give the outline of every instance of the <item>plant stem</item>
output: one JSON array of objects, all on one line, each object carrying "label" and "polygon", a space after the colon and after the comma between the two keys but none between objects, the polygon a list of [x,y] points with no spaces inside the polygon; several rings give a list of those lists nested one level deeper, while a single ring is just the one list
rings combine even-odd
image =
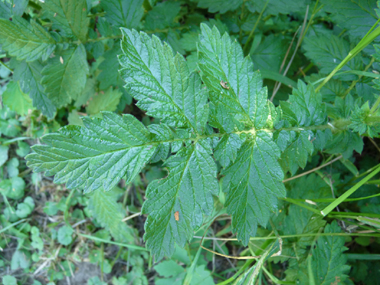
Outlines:
[{"label": "plant stem", "polygon": [[249,259],[251,260],[247,260],[245,264],[230,278],[222,282],[216,284],[219,285],[224,285],[231,284],[231,282],[235,281],[236,278],[248,267],[256,260],[254,259]]},{"label": "plant stem", "polygon": [[[364,75],[359,75],[359,78],[357,80],[353,81],[349,87],[345,92],[342,97],[343,98],[345,98],[349,93],[361,79],[363,76]],[[365,67],[364,72],[365,72],[371,67],[375,60],[375,59],[373,56],[369,64]]]},{"label": "plant stem", "polygon": [[380,123],[380,116],[369,116],[365,119],[365,123],[368,125],[371,125]]},{"label": "plant stem", "polygon": [[380,163],[375,170],[371,173],[368,175],[354,186],[347,191],[337,199],[329,205],[324,209],[321,212],[322,215],[325,216],[328,214],[335,208],[340,204],[345,201],[346,197],[347,198],[363,185],[365,183],[378,173],[380,172]]},{"label": "plant stem", "polygon": [[296,205],[304,208],[316,214],[320,215],[320,212],[316,209],[311,207],[304,204],[303,205],[304,200],[301,202],[297,201],[296,199],[288,198],[277,198],[279,199]]},{"label": "plant stem", "polygon": [[303,173],[300,174],[284,180],[281,182],[287,182],[301,177],[314,172],[320,169],[325,167],[326,166],[331,164],[338,160],[339,160],[343,157],[341,154],[340,156],[320,166],[312,169]]},{"label": "plant stem", "polygon": [[13,73],[13,70],[8,67],[5,63],[0,60],[0,64],[4,66],[9,72]]},{"label": "plant stem", "polygon": [[374,29],[379,22],[380,18],[372,27],[370,30],[363,38],[355,47],[356,48],[352,49],[346,57],[325,79],[316,89],[315,91],[318,92],[334,75],[337,72],[352,59],[358,54],[367,46],[377,37],[380,35],[380,27]]},{"label": "plant stem", "polygon": [[370,112],[371,114],[375,112],[380,103],[380,96],[379,96],[373,106],[371,107]]},{"label": "plant stem", "polygon": [[[285,77],[292,63],[300,45],[301,44],[304,37],[306,23],[309,9],[309,5],[307,5],[304,20],[301,31],[299,39],[298,39],[296,47],[288,64],[283,74]],[[274,90],[272,95],[270,99],[272,102],[276,94],[281,86],[281,82],[279,83],[278,83]]]},{"label": "plant stem", "polygon": [[66,204],[65,202],[66,207],[64,213],[64,220],[67,226],[71,227],[70,223],[69,222],[68,214],[70,206],[70,203],[73,193],[74,195],[75,189],[72,189],[68,197],[67,196]]},{"label": "plant stem", "polygon": [[267,0],[262,10],[259,15],[258,19],[257,19],[253,28],[250,33],[248,38],[244,46],[243,51],[246,56],[247,52],[247,49],[255,31],[262,16],[269,2],[269,0]]},{"label": "plant stem", "polygon": [[[291,199],[298,202],[304,202],[308,203],[308,201],[310,201],[314,203],[325,203],[332,202],[336,200],[336,198],[322,198],[318,199]],[[376,194],[364,197],[356,198],[349,198],[344,201],[346,202],[350,202],[362,200],[369,199],[380,196],[380,193]],[[380,184],[380,180],[376,180],[377,183],[376,184]],[[368,183],[372,181],[368,181],[366,184],[372,184],[372,183]],[[288,199],[290,198],[285,198]],[[280,199],[282,199],[281,197]],[[376,183],[373,183],[374,184]]]},{"label": "plant stem", "polygon": [[112,244],[115,245],[132,249],[145,251],[149,251],[149,250],[143,247],[137,246],[133,244],[129,244],[116,242],[111,241],[95,237],[92,237],[94,236],[78,233],[76,234],[78,235],[85,238],[96,241],[108,244]]}]

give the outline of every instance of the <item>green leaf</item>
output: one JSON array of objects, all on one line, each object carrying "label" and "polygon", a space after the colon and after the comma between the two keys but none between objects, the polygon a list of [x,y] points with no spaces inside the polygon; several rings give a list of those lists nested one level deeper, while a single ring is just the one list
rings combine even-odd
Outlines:
[{"label": "green leaf", "polygon": [[175,18],[180,11],[181,7],[180,2],[174,2],[166,1],[162,3],[159,3],[150,10],[147,14],[145,21],[145,29],[154,31],[155,30],[163,29],[172,25]]},{"label": "green leaf", "polygon": [[377,137],[380,131],[379,124],[376,120],[371,122],[372,116],[378,117],[380,113],[379,108],[372,113],[368,101],[361,106],[356,105],[354,110],[350,118],[352,123],[348,127],[354,131],[359,133],[361,135],[367,133],[369,137],[374,138],[372,137]]},{"label": "green leaf", "polygon": [[18,16],[22,16],[22,15],[28,4],[28,0],[14,0],[10,1],[0,1],[0,18],[8,19],[15,15]]},{"label": "green leaf", "polygon": [[17,206],[16,215],[20,218],[25,218],[32,213],[33,210],[35,206],[33,198],[29,197],[26,197],[23,203],[19,203]]},{"label": "green leaf", "polygon": [[13,157],[7,162],[6,166],[8,174],[10,178],[18,176],[19,172],[18,168],[19,166],[19,160],[17,158]]},{"label": "green leaf", "polygon": [[[319,214],[318,216],[310,211],[297,205],[289,205],[288,214],[283,223],[283,234],[288,235],[292,235],[311,234],[315,233],[317,235],[318,232],[326,223]],[[300,237],[288,242],[291,243],[299,262],[304,261],[307,257],[308,252],[309,254],[309,248],[315,238],[316,237],[312,236],[307,237]]]},{"label": "green leaf", "polygon": [[72,242],[72,235],[74,231],[70,226],[65,225],[60,228],[59,227],[58,234],[58,242],[63,245],[67,246],[68,245]]},{"label": "green leaf", "polygon": [[190,31],[190,32],[183,34],[181,39],[179,41],[180,44],[183,49],[188,52],[196,51],[196,44],[197,46],[199,32],[194,32]]},{"label": "green leaf", "polygon": [[353,133],[350,131],[340,131],[335,134],[331,140],[327,143],[325,151],[331,154],[342,154],[345,159],[347,159],[351,157],[354,150],[360,154],[363,150],[363,140],[358,133]]},{"label": "green leaf", "polygon": [[[350,46],[349,42],[342,38],[340,38],[328,32],[321,35],[317,35],[306,37],[305,38],[302,45],[305,50],[305,55],[318,67],[321,74],[328,74],[347,56],[350,51]],[[341,71],[360,70],[362,69],[362,61],[361,56],[355,56],[352,60],[342,67]],[[347,75],[339,75],[340,80],[349,81],[355,80],[358,77],[354,75],[345,74]]]},{"label": "green leaf", "polygon": [[125,212],[122,208],[121,204],[117,203],[117,197],[113,190],[106,192],[102,189],[97,189],[88,201],[88,207],[92,214],[101,225],[101,226],[106,228],[117,241],[133,241],[133,235],[132,237],[128,226],[121,220],[124,218]]},{"label": "green leaf", "polygon": [[144,13],[144,10],[142,6],[144,0],[131,0],[127,1],[119,0],[103,0],[100,2],[102,7],[106,13],[105,17],[109,22],[118,27],[133,28],[137,28]]},{"label": "green leaf", "polygon": [[102,90],[104,90],[111,86],[115,86],[118,85],[118,84],[121,79],[118,70],[120,66],[117,56],[122,53],[121,52],[120,44],[116,44],[112,49],[107,51],[103,56],[104,57],[104,61],[99,65],[99,70],[102,70],[101,71],[97,77],[98,78],[96,79],[100,81],[99,88]]},{"label": "green leaf", "polygon": [[210,271],[206,269],[206,267],[205,265],[201,265],[196,267],[193,277],[190,284],[193,285],[201,284],[204,285],[213,285],[215,284],[212,276]]},{"label": "green leaf", "polygon": [[208,115],[207,94],[206,90],[202,88],[201,81],[198,74],[190,72],[183,56],[177,54],[173,57],[173,51],[166,43],[162,44],[160,40],[154,35],[151,39],[147,34],[133,30],[122,29],[123,36],[122,45],[123,54],[119,58],[122,68],[120,71],[122,77],[126,82],[126,88],[134,98],[138,100],[137,105],[144,110],[147,110],[147,114],[157,118],[161,118],[163,122],[174,127],[186,127],[191,128],[196,132],[204,132]]},{"label": "green leaf", "polygon": [[29,110],[33,108],[31,99],[24,93],[22,92],[18,83],[13,81],[7,84],[7,88],[3,94],[2,93],[3,103],[6,105],[12,110],[19,114],[20,115],[25,115],[27,114]]},{"label": "green leaf", "polygon": [[139,173],[155,152],[158,143],[153,141],[149,132],[137,119],[130,115],[125,115],[121,117],[109,112],[103,112],[103,119],[91,119],[84,116],[83,120],[85,127],[71,125],[61,129],[60,133],[46,135],[41,140],[48,145],[36,145],[32,148],[35,152],[27,156],[28,166],[33,168],[35,172],[45,171],[48,176],[55,175],[55,183],[66,183],[67,188],[82,188],[87,192],[103,188],[107,191],[111,189],[127,174],[127,184]]},{"label": "green leaf", "polygon": [[0,1],[0,18],[8,19],[9,18],[12,16],[12,7],[10,2],[8,2]]},{"label": "green leaf", "polygon": [[[289,191],[287,197],[297,199],[307,199],[311,200],[321,198],[331,198],[331,190],[330,188],[321,177],[313,173],[306,176],[301,177],[297,180],[289,181]],[[323,208],[329,204],[323,203],[318,203],[318,207]]]},{"label": "green leaf", "polygon": [[243,0],[232,0],[228,1],[218,0],[199,0],[198,4],[197,6],[201,8],[207,8],[210,13],[214,13],[218,12],[222,14],[223,14],[229,11],[233,11],[237,9],[242,6],[243,2]]},{"label": "green leaf", "polygon": [[16,200],[20,199],[24,196],[25,182],[22,178],[18,177],[14,177],[10,179],[5,179],[0,182],[0,188],[4,190],[5,190],[5,195],[9,198]]},{"label": "green leaf", "polygon": [[53,25],[53,29],[59,29],[65,37],[70,37],[74,36],[82,42],[85,42],[87,38],[88,27],[90,20],[87,16],[87,5],[86,0],[50,0],[46,1],[42,4],[43,10],[43,14],[52,21]]},{"label": "green leaf", "polygon": [[[310,2],[307,0],[269,0],[268,4],[264,11],[264,15],[273,15],[277,16],[279,14],[288,14],[292,13],[299,12],[305,13],[306,7]],[[253,13],[257,12],[260,13],[264,8],[267,0],[248,0],[246,4],[249,11]]]},{"label": "green leaf", "polygon": [[0,41],[3,50],[7,51],[10,55],[15,57],[19,60],[25,60],[29,62],[37,60],[41,58],[45,61],[53,51],[55,47],[55,41],[49,33],[44,28],[34,21],[29,22],[22,18],[15,16],[11,21],[3,19],[0,19]]},{"label": "green leaf", "polygon": [[273,34],[264,38],[264,39],[258,46],[258,47],[251,52],[250,55],[254,64],[255,68],[261,70],[269,70],[279,72],[281,64],[286,52],[287,46],[286,41],[280,36],[274,36]]},{"label": "green leaf", "polygon": [[[225,33],[222,38],[216,26],[211,30],[207,25],[201,24],[200,44],[198,46],[198,64],[201,71],[202,79],[210,91],[210,99],[212,103],[210,123],[213,126],[228,132],[235,130],[242,130],[246,128],[263,128],[266,124],[269,113],[269,107],[267,97],[267,89],[262,86],[262,81],[259,72],[254,72],[252,62],[249,57],[244,58],[243,52],[241,46],[236,40],[232,41],[230,37]],[[222,80],[227,86],[223,87]]]},{"label": "green leaf", "polygon": [[343,29],[346,29],[348,34],[356,38],[360,39],[364,37],[365,35],[371,28],[374,25],[378,18],[375,11],[377,7],[375,0],[370,1],[362,0],[354,0],[350,1],[342,0],[320,0],[323,5],[323,11],[330,13],[333,20],[336,24]]},{"label": "green leaf", "polygon": [[113,90],[112,87],[110,88],[104,92],[102,91],[93,97],[89,104],[86,108],[87,113],[90,115],[98,114],[101,111],[115,111],[122,95],[122,93],[117,89]]},{"label": "green leaf", "polygon": [[[327,143],[325,151],[328,153],[334,154],[341,153],[346,160],[351,157],[354,150],[359,153],[361,153],[363,149],[363,141],[358,133],[354,133],[348,130],[336,130],[332,139]],[[329,116],[336,120],[345,119],[349,119],[353,112],[356,108],[356,106],[361,105],[361,101],[359,97],[356,101],[349,93],[344,99],[336,97],[335,101],[334,108],[329,110]]]},{"label": "green leaf", "polygon": [[[6,276],[3,276],[2,280],[4,285],[17,285],[17,281],[15,277],[8,275],[4,275]],[[0,4],[2,3],[1,1]]]},{"label": "green leaf", "polygon": [[14,80],[19,80],[20,87],[23,93],[29,94],[35,108],[39,109],[42,113],[50,119],[54,117],[56,112],[56,108],[48,97],[45,93],[44,89],[40,83],[42,77],[41,72],[43,67],[41,63],[37,61],[30,63],[24,61],[19,63],[16,67],[14,71]]},{"label": "green leaf", "polygon": [[277,160],[280,156],[280,151],[276,144],[272,140],[271,135],[263,131],[258,131],[253,139],[247,139],[238,152],[235,163],[229,166],[221,173],[225,175],[223,182],[223,188],[227,195],[225,204],[228,213],[232,214],[232,225],[234,230],[237,234],[238,239],[247,245],[250,237],[255,235],[258,223],[265,227],[270,215],[270,211],[274,210],[277,203],[277,197],[285,197],[285,188],[282,181],[284,175]]},{"label": "green leaf", "polygon": [[[323,98],[323,102],[334,102],[336,97],[343,97],[346,91],[349,86],[350,85],[346,82],[336,79],[331,79],[323,86],[325,87],[320,90],[320,92]],[[325,76],[315,73],[308,76],[304,79],[308,82],[306,83],[312,84],[318,80],[319,80]]]},{"label": "green leaf", "polygon": [[[313,275],[315,280],[318,284],[325,285],[331,284],[339,280],[342,282],[348,278],[347,273],[349,272],[350,266],[346,265],[346,258],[342,253],[348,249],[344,246],[345,242],[345,238],[341,236],[320,236],[317,241],[316,248],[312,250],[312,267]],[[339,233],[342,231],[335,220],[333,222],[325,227],[324,233]]]},{"label": "green leaf", "polygon": [[6,146],[0,145],[0,168],[8,159],[8,154],[9,146]]},{"label": "green leaf", "polygon": [[282,131],[283,135],[281,133],[277,140],[285,140],[285,135],[288,135],[287,139],[291,142],[282,153],[280,163],[283,169],[287,171],[290,171],[293,176],[295,174],[299,167],[303,168],[306,166],[309,155],[312,155],[314,149],[313,145],[310,140],[310,133],[306,132],[298,132],[300,133]]},{"label": "green leaf", "polygon": [[198,143],[182,149],[174,156],[170,157],[165,163],[169,170],[168,176],[164,179],[160,180],[156,180],[149,184],[146,194],[147,199],[143,206],[142,213],[149,214],[145,226],[145,233],[144,237],[147,247],[152,250],[158,260],[165,256],[171,256],[175,249],[174,242],[183,247],[186,241],[192,238],[194,229],[202,224],[202,213],[210,215],[213,209],[213,199],[212,194],[217,195],[218,191],[218,184],[216,178],[216,166],[208,151],[204,141],[199,141]]},{"label": "green leaf", "polygon": [[67,119],[69,123],[69,125],[75,125],[84,126],[83,122],[81,118],[81,114],[80,116],[79,114],[75,109],[71,112],[70,112]]},{"label": "green leaf", "polygon": [[79,94],[74,105],[77,109],[80,109],[81,106],[86,105],[91,98],[95,95],[95,90],[97,82],[98,81],[94,78],[87,78],[87,80],[84,88],[81,94]]},{"label": "green leaf", "polygon": [[56,215],[59,210],[57,206],[57,203],[55,202],[51,202],[47,201],[43,209],[43,212],[50,216],[52,216]]},{"label": "green leaf", "polygon": [[[0,109],[0,134],[10,137],[16,137],[19,133],[21,130],[20,125],[20,121],[16,119],[15,118],[16,113],[15,112],[10,110],[7,106],[4,106],[3,109]],[[8,114],[13,114],[9,117]]]},{"label": "green leaf", "polygon": [[78,47],[65,50],[61,56],[51,59],[42,71],[43,77],[41,81],[49,98],[57,108],[64,106],[71,102],[72,99],[76,99],[79,94],[81,93],[85,86],[86,82],[86,77],[89,71],[84,45],[78,45]]},{"label": "green leaf", "polygon": [[238,150],[239,150],[241,146],[244,141],[236,134],[229,134],[231,135],[226,135],[222,137],[220,141],[218,143],[214,151],[214,156],[220,163],[223,167],[227,167],[229,164],[234,162],[236,158]]},{"label": "green leaf", "polygon": [[[287,126],[300,127],[296,130],[290,129],[281,131],[275,134],[276,141],[280,148],[283,152],[281,156],[281,164],[284,170],[289,171],[294,175],[299,167],[304,168],[307,162],[308,156],[312,154],[315,148],[321,149],[325,146],[326,142],[330,137],[331,132],[328,130],[319,130],[313,131],[305,129],[303,127],[323,125],[327,123],[326,107],[322,102],[322,98],[320,94],[315,92],[312,85],[307,85],[300,80],[298,80],[297,89],[293,89],[293,95],[289,95],[289,100],[280,102],[283,122]],[[285,125],[280,123],[278,127],[282,127]]]},{"label": "green leaf", "polygon": [[108,284],[100,280],[101,279],[97,276],[93,276],[95,277],[92,277],[89,279],[87,284],[90,285],[106,285]]},{"label": "green leaf", "polygon": [[158,265],[154,266],[154,268],[160,276],[167,277],[176,276],[180,274],[181,273],[185,272],[185,269],[181,266],[177,264],[174,260],[167,260],[159,263]]},{"label": "green leaf", "polygon": [[300,126],[304,127],[307,126],[320,125],[325,123],[327,119],[326,111],[326,107],[322,102],[322,98],[320,93],[316,93],[312,85],[307,85],[300,80],[299,80],[297,84],[297,88],[293,89],[292,95],[289,96],[289,100],[285,102],[283,101],[281,102],[281,106],[283,113],[283,117],[294,126]]},{"label": "green leaf", "polygon": [[27,269],[31,265],[30,254],[23,250],[17,250],[13,253],[11,263],[11,269],[14,270],[21,268],[23,269]]}]

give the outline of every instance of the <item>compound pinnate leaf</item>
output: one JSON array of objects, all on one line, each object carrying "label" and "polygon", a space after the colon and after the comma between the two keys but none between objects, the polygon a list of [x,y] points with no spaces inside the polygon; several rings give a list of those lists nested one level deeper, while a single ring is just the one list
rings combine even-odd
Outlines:
[{"label": "compound pinnate leaf", "polygon": [[259,72],[253,72],[253,63],[249,57],[244,58],[242,49],[238,42],[231,40],[228,34],[220,35],[219,31],[215,26],[212,30],[206,25],[202,23],[201,28],[200,42],[198,46],[198,56],[202,79],[210,91],[210,99],[213,103],[214,110],[212,110],[213,116],[219,125],[227,132],[237,129],[241,130],[247,127],[263,128],[266,124],[269,114],[269,110],[267,96],[267,89],[262,86],[262,81]]},{"label": "compound pinnate leaf", "polygon": [[19,63],[16,67],[14,71],[14,79],[19,81],[20,87],[23,92],[29,95],[32,100],[33,106],[40,110],[42,113],[50,119],[54,117],[56,112],[56,108],[51,101],[46,95],[43,87],[40,83],[42,77],[41,73],[44,66],[38,61],[31,62],[29,63],[24,61]]},{"label": "compound pinnate leaf", "polygon": [[41,26],[33,20],[30,23],[21,17],[15,16],[11,21],[3,19],[0,19],[0,44],[2,44],[2,49],[8,52],[11,56],[15,56],[18,60],[25,60],[29,62],[42,58],[44,61],[53,52],[56,43],[52,36]]},{"label": "compound pinnate leaf", "polygon": [[237,153],[237,157],[234,164],[232,164],[222,171],[225,176],[223,180],[223,189],[227,194],[225,206],[227,207],[227,212],[232,215],[232,224],[234,231],[237,231],[238,240],[242,240],[243,244],[248,244],[249,238],[255,235],[258,223],[264,226],[266,225],[271,212],[277,203],[277,197],[285,197],[285,188],[282,181],[284,175],[278,162],[281,152],[270,135],[264,131],[258,131],[253,138],[248,138]]},{"label": "compound pinnate leaf", "polygon": [[137,28],[144,13],[143,4],[144,0],[131,0],[127,1],[119,0],[103,0],[99,2],[106,13],[105,17],[109,22],[118,27],[133,28]]},{"label": "compound pinnate leaf", "polygon": [[79,45],[75,48],[66,50],[61,56],[57,56],[49,61],[46,67],[42,71],[43,77],[41,81],[49,98],[57,108],[64,106],[71,102],[72,99],[76,99],[79,94],[81,93],[85,86],[86,82],[86,78],[89,71],[84,45]]},{"label": "compound pinnate leaf", "polygon": [[50,0],[46,1],[42,4],[43,10],[43,14],[53,22],[53,28],[61,31],[65,37],[70,37],[74,36],[83,42],[86,40],[88,31],[89,19],[87,16],[87,5],[86,0]]},{"label": "compound pinnate leaf", "polygon": [[216,195],[218,192],[218,184],[216,178],[216,165],[210,154],[203,145],[202,141],[180,150],[175,156],[170,157],[164,164],[169,168],[169,175],[164,179],[160,180],[156,180],[149,184],[146,195],[147,199],[143,206],[142,212],[149,215],[145,225],[146,232],[144,237],[147,246],[155,255],[158,260],[166,255],[171,256],[174,252],[174,242],[183,247],[186,241],[192,237],[194,228],[200,226],[202,222],[202,213],[207,215],[211,214],[214,204],[212,194]]},{"label": "compound pinnate leaf", "polygon": [[37,172],[46,171],[47,175],[55,175],[55,183],[66,183],[68,188],[80,188],[88,192],[102,188],[109,190],[118,183],[121,178],[126,177],[128,183],[139,173],[155,152],[157,143],[151,141],[152,136],[144,126],[137,119],[130,115],[119,116],[109,112],[103,112],[103,119],[97,119],[83,118],[85,127],[77,126],[68,126],[64,128],[57,134],[50,134],[43,137],[43,141],[47,145],[37,145],[33,147],[34,152],[26,157],[29,166]]},{"label": "compound pinnate leaf", "polygon": [[203,133],[208,115],[208,108],[207,101],[208,95],[205,89],[201,85],[201,81],[198,74],[190,72],[183,56],[177,54],[174,56],[171,47],[165,43],[163,44],[158,37],[154,36],[151,38],[145,33],[139,33],[134,30],[122,29],[123,36],[122,43],[122,48],[123,54],[119,58],[122,68],[120,71],[122,77],[126,83],[126,87],[132,96],[138,100],[137,105],[144,110],[147,110],[147,114],[154,117],[159,118],[170,126],[191,128],[196,132]]}]

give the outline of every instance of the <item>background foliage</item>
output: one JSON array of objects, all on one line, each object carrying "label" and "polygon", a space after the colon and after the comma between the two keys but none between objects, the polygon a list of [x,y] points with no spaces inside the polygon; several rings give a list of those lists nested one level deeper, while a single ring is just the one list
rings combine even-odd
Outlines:
[{"label": "background foliage", "polygon": [[379,245],[380,205],[378,186],[379,89],[380,56],[378,30],[379,8],[376,1],[349,0],[291,1],[238,0],[228,1],[204,0],[161,1],[149,0],[44,0],[0,0],[0,88],[1,99],[0,122],[0,274],[4,284],[343,284],[376,284],[380,281]]}]

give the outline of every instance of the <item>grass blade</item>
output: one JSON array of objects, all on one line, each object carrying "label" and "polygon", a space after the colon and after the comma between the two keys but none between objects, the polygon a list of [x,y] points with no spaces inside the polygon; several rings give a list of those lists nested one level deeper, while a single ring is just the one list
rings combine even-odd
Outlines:
[{"label": "grass blade", "polygon": [[378,165],[378,166],[373,172],[369,174],[363,179],[352,187],[342,195],[324,209],[321,212],[322,215],[325,216],[327,215],[340,204],[343,202],[358,189],[369,180],[378,173],[380,172],[380,165]]}]

